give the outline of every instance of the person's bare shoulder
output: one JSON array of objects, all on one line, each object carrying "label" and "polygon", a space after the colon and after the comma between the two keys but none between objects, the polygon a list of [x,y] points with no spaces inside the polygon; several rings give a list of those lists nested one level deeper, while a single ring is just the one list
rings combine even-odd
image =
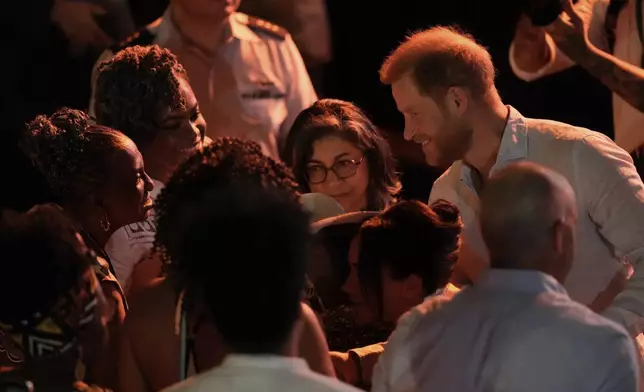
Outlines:
[{"label": "person's bare shoulder", "polygon": [[159,390],[177,382],[178,371],[177,369],[179,353],[179,339],[175,331],[176,295],[170,282],[165,279],[157,279],[156,281],[133,294],[129,299],[131,305],[123,326],[123,338],[129,342],[129,349],[136,360],[141,376],[154,390]]},{"label": "person's bare shoulder", "polygon": [[151,327],[157,331],[162,324],[164,330],[167,329],[171,332],[173,331],[173,323],[176,304],[176,295],[170,282],[163,278],[159,278],[147,286],[137,291],[128,298],[130,309],[127,315],[126,322],[131,333],[144,336],[149,333]]}]

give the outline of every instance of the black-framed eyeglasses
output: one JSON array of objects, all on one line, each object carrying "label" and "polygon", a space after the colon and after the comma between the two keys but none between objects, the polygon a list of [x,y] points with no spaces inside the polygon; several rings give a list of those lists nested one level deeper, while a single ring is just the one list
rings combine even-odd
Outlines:
[{"label": "black-framed eyeglasses", "polygon": [[364,161],[364,156],[357,160],[349,159],[341,159],[337,161],[330,167],[319,164],[309,164],[306,169],[306,175],[310,184],[319,184],[326,181],[329,171],[332,171],[340,179],[346,179],[355,175],[360,165]]}]

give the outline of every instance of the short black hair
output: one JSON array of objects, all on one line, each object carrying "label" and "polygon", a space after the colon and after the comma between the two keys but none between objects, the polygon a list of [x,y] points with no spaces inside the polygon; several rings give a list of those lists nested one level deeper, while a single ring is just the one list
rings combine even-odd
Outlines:
[{"label": "short black hair", "polygon": [[382,267],[387,267],[393,280],[404,279],[415,273],[421,278],[425,295],[430,295],[448,283],[459,249],[462,223],[458,209],[452,204],[442,199],[429,206],[417,201],[402,201],[390,207],[375,217],[365,222],[359,230],[360,247],[358,269],[361,285],[366,294],[376,294],[376,298],[381,302],[381,279]]},{"label": "short black hair", "polygon": [[32,161],[45,178],[57,201],[67,207],[86,198],[90,195],[99,193],[102,185],[110,170],[110,159],[115,154],[134,145],[131,140],[119,131],[103,126],[93,125],[88,115],[82,111],[62,107],[50,116],[39,115],[28,124],[20,144],[23,151]]},{"label": "short black hair", "polygon": [[94,94],[94,110],[98,123],[118,129],[128,136],[141,148],[145,148],[156,138],[161,128],[161,115],[164,111],[185,108],[185,102],[180,90],[180,78],[188,81],[187,73],[173,53],[156,45],[150,46],[133,46],[120,51],[114,57],[99,64]]},{"label": "short black hair", "polygon": [[240,180],[222,188],[213,188],[195,198],[183,212],[182,238],[178,243],[174,256],[180,259],[182,272],[189,282],[187,289],[199,292],[200,303],[209,311],[210,320],[232,352],[248,354],[281,354],[300,312],[300,304],[306,281],[305,277],[312,240],[308,215],[298,201],[292,197],[292,193],[273,186],[265,186],[255,181]]},{"label": "short black hair", "polygon": [[41,205],[33,208],[25,214],[4,210],[0,218],[0,264],[3,271],[0,275],[4,277],[0,286],[0,311],[0,322],[10,326],[20,326],[20,321],[32,318],[37,313],[47,315],[61,298],[76,287],[80,288],[81,277],[91,268],[92,256],[80,238],[72,222],[64,213],[61,208],[55,205]]},{"label": "short black hair", "polygon": [[310,192],[306,170],[309,161],[313,154],[313,146],[315,142],[329,136],[336,136],[353,144],[362,151],[369,169],[369,183],[367,193],[367,210],[381,210],[391,203],[395,202],[396,196],[402,188],[396,170],[396,163],[388,143],[381,135],[377,128],[363,111],[353,103],[336,99],[321,99],[302,111],[296,118],[287,137],[283,154],[285,162],[292,167],[297,180],[303,192]]}]

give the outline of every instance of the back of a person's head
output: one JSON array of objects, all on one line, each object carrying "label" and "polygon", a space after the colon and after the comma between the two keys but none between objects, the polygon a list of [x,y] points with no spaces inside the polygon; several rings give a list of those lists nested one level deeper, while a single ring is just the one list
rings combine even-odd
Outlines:
[{"label": "back of a person's head", "polygon": [[241,181],[249,182],[260,187],[269,187],[283,190],[295,200],[300,198],[298,187],[290,170],[282,163],[263,154],[260,145],[251,141],[225,137],[216,139],[207,147],[188,158],[175,172],[157,198],[156,207],[157,230],[155,248],[160,251],[168,272],[181,282],[183,263],[174,257],[177,247],[177,242],[183,233],[185,221],[183,211],[187,207],[203,194],[221,189]]},{"label": "back of a person's head", "polygon": [[437,26],[410,35],[403,43],[398,46],[384,62],[380,70],[380,78],[382,83],[391,84],[410,74],[416,87],[421,94],[428,95],[443,94],[449,87],[462,87],[467,88],[475,99],[482,98],[490,91],[494,89],[495,70],[490,55],[485,48],[478,44],[471,35],[462,32],[452,27]]},{"label": "back of a person's head", "polygon": [[89,116],[81,111],[63,107],[50,116],[39,115],[29,123],[21,141],[21,148],[43,175],[58,201],[68,206],[98,192],[108,175],[110,168],[109,159],[117,152],[131,146],[132,141],[116,130],[102,126],[92,125]]},{"label": "back of a person's head", "polygon": [[188,80],[186,72],[173,53],[156,45],[144,47],[140,46],[133,46],[120,51],[112,58],[101,63],[98,68],[98,73],[94,92],[95,104],[94,109],[98,123],[118,129],[132,139],[140,148],[144,148],[155,139],[162,127],[161,117],[175,109],[182,109],[186,104],[180,90],[180,79]]},{"label": "back of a person's head", "polygon": [[462,223],[460,214],[455,205],[443,200],[439,200],[429,206],[417,201],[402,201],[388,208],[377,216],[365,222],[359,230],[360,246],[358,270],[362,282],[368,283],[367,290],[372,291],[379,284],[383,266],[389,271],[392,279],[401,280],[415,274],[422,279],[424,292],[428,296],[448,283],[458,253]]},{"label": "back of a person's head", "polygon": [[292,168],[300,186],[308,192],[308,182],[306,174],[306,168],[314,152],[314,144],[318,141],[328,137],[338,137],[352,144],[363,153],[369,168],[369,209],[379,210],[395,200],[395,196],[399,193],[401,186],[396,170],[396,163],[387,140],[382,136],[377,128],[365,113],[353,103],[336,99],[321,99],[302,111],[296,118],[290,130],[285,144],[284,155],[285,162]]},{"label": "back of a person's head", "polygon": [[508,166],[494,173],[488,181],[481,194],[480,223],[482,235],[488,249],[491,268],[520,269],[540,269],[549,262],[548,258],[551,252],[554,232],[558,225],[565,224],[574,227],[576,220],[576,208],[574,191],[564,177],[554,171],[530,162],[520,162]]},{"label": "back of a person's head", "polygon": [[[25,321],[34,321],[41,317],[50,316],[53,308],[60,304],[61,299],[68,296],[75,290],[81,291],[82,277],[90,268],[91,256],[69,220],[58,206],[51,205],[38,206],[23,214],[7,211],[3,212],[0,219],[0,263],[3,271],[0,275],[4,277],[0,286],[0,323],[23,330],[35,327],[34,325],[24,325]],[[67,309],[64,311],[77,312],[79,309]],[[67,305],[74,304],[68,301]]]},{"label": "back of a person's head", "polygon": [[305,276],[312,238],[309,225],[309,216],[289,191],[272,186],[263,186],[255,182],[240,179],[234,183],[210,190],[195,197],[184,213],[182,237],[173,256],[181,264],[187,290],[200,293],[202,304],[210,313],[212,321],[228,347],[234,352],[249,354],[281,354],[300,312],[300,303],[305,285]]}]

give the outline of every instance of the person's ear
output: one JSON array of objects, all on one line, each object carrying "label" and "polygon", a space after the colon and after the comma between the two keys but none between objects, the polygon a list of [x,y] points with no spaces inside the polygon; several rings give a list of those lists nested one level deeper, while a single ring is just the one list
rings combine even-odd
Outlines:
[{"label": "person's ear", "polygon": [[464,114],[468,107],[469,101],[469,97],[465,89],[461,87],[453,86],[447,89],[445,97],[445,105],[452,114],[460,116]]}]

